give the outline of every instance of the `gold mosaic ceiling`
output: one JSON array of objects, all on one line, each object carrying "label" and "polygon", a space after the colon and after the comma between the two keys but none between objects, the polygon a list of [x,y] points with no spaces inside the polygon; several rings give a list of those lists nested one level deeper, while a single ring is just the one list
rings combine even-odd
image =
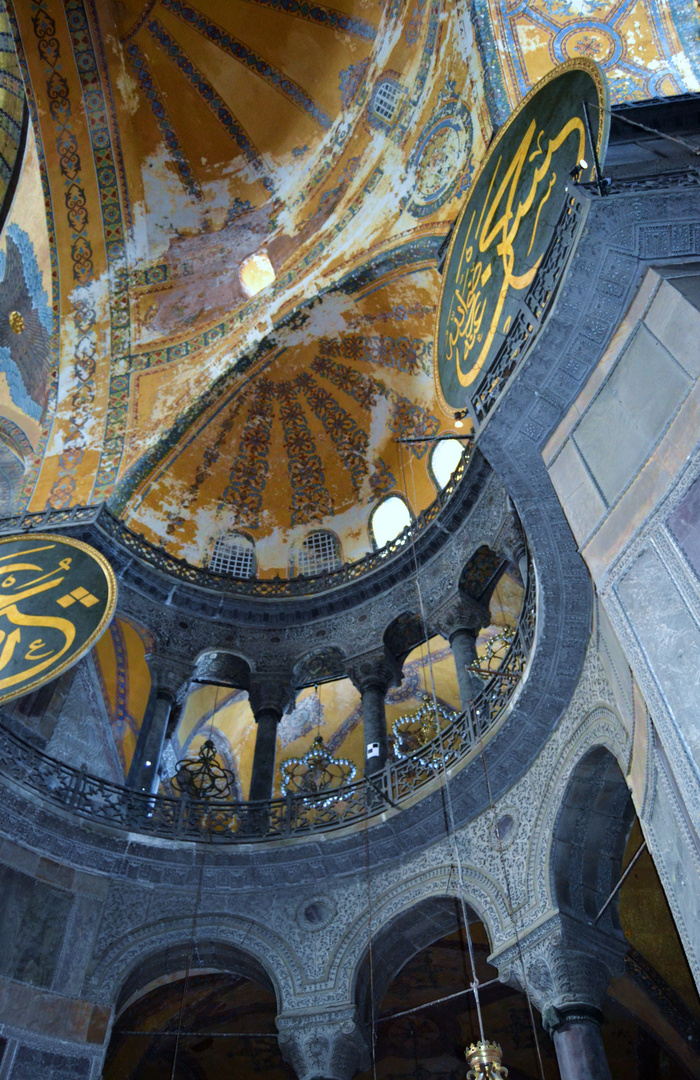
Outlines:
[{"label": "gold mosaic ceiling", "polygon": [[[405,485],[394,440],[398,430],[444,430],[445,420],[430,395],[427,364],[438,285],[434,258],[494,128],[544,72],[571,54],[595,56],[610,74],[613,100],[698,89],[694,55],[688,54],[688,12],[663,0],[628,3],[531,0],[516,6],[489,0],[475,28],[464,22],[461,8],[433,0],[338,0],[332,6],[291,0],[17,0],[8,7],[28,94],[33,130],[24,174],[0,248],[14,237],[42,324],[58,331],[36,364],[43,383],[33,401],[22,395],[15,369],[0,370],[0,424],[25,464],[18,505],[35,509],[99,502],[117,493],[120,513],[144,535],[197,562],[205,561],[215,528],[245,523],[261,541],[280,540],[276,566],[285,564],[283,548],[295,530],[332,519],[351,558],[366,550],[370,502],[392,482],[418,511],[432,499],[435,489],[423,459],[411,452]],[[258,424],[254,414],[270,383],[271,409],[260,506],[230,498]],[[375,386],[364,403],[314,369],[335,336],[335,359]],[[244,259],[264,250],[277,278],[257,296],[246,296],[239,274]],[[305,324],[306,337],[289,338],[289,318],[318,295],[342,297],[347,305]],[[373,265],[376,292],[332,293],[338,283],[363,263]],[[410,249],[415,272],[398,279],[392,252]],[[309,435],[293,432],[290,386]],[[313,378],[333,402],[321,418],[320,396],[307,380]],[[27,387],[37,382],[22,353],[19,375]],[[416,370],[400,370],[395,357],[420,357]],[[295,447],[304,440],[309,470]]]}]

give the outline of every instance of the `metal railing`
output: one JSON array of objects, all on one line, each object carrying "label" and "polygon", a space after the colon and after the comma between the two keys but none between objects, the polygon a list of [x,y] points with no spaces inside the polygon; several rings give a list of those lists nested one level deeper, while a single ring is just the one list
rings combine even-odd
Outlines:
[{"label": "metal railing", "polygon": [[17,514],[0,521],[0,535],[23,532],[40,531],[94,524],[135,557],[169,576],[196,586],[222,593],[265,598],[296,597],[320,593],[342,586],[378,569],[407,548],[421,532],[435,520],[455,493],[466,472],[473,450],[468,445],[461,461],[448,482],[431,505],[421,512],[413,523],[405,528],[402,533],[380,550],[368,552],[364,557],[334,570],[311,576],[300,575],[292,578],[238,578],[214,572],[205,567],[198,567],[178,558],[131,530],[109,512],[104,503],[65,509]]},{"label": "metal railing", "polygon": [[400,809],[474,752],[496,726],[521,685],[533,647],[536,618],[535,574],[530,570],[526,596],[514,636],[499,668],[490,676],[469,708],[440,729],[436,737],[409,757],[390,761],[380,773],[334,790],[315,794],[292,794],[260,803],[203,801],[184,796],[151,795],[130,790],[53,759],[12,732],[5,722],[0,723],[0,776],[57,807],[102,826],[160,837],[169,840],[193,840],[223,843],[255,843],[298,839],[318,833],[338,831],[391,809]]}]

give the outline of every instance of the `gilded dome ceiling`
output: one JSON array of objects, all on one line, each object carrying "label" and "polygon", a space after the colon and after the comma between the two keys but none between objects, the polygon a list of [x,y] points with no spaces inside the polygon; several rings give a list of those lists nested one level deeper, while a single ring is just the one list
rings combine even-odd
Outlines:
[{"label": "gilded dome ceiling", "polygon": [[[34,360],[18,347],[20,375],[3,359],[2,436],[22,449],[15,499],[20,509],[64,508],[109,500],[130,527],[179,556],[204,564],[218,532],[243,527],[268,551],[270,572],[284,571],[290,542],[312,525],[335,529],[350,560],[368,550],[368,514],[383,492],[399,491],[417,515],[437,493],[425,448],[396,444],[405,434],[448,431],[453,419],[439,410],[431,386],[433,320],[439,296],[438,253],[494,130],[538,78],[571,54],[598,58],[610,78],[613,101],[698,88],[686,17],[661,0],[621,4],[530,1],[517,5],[482,0],[466,8],[436,0],[338,0],[332,5],[294,0],[107,0],[100,4],[43,0],[7,7],[32,121],[25,166],[0,249],[4,255],[9,236],[20,255],[25,327],[40,321],[51,341]],[[270,270],[257,293],[243,273],[251,259]],[[42,412],[27,412],[22,389],[41,383]]]},{"label": "gilded dome ceiling", "polygon": [[439,278],[434,268],[407,272],[354,294],[331,292],[268,341],[266,350],[195,418],[179,438],[162,440],[159,465],[127,497],[128,476],[112,501],[130,528],[193,563],[205,562],[217,536],[237,528],[255,538],[259,571],[285,572],[293,542],[314,527],[332,528],[340,539],[345,560],[359,559],[371,546],[368,528],[371,507],[387,494],[400,491],[416,515],[437,497],[437,485],[430,468],[430,442],[398,442],[432,436],[452,427],[438,408],[433,380],[432,335]]}]

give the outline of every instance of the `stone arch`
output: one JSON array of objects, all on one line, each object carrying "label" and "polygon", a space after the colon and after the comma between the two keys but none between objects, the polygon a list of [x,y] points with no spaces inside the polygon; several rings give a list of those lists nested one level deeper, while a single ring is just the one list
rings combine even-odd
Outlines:
[{"label": "stone arch", "polygon": [[337,646],[328,646],[311,652],[300,658],[294,666],[292,680],[295,688],[300,689],[317,683],[346,677],[345,666],[345,652]]},{"label": "stone arch", "polygon": [[[184,942],[149,954],[132,969],[123,984],[116,1002],[115,1014],[119,1015],[126,1007],[149,992],[156,985],[166,980],[170,976],[176,979],[188,968],[189,945]],[[210,941],[197,944],[195,960],[191,967],[192,973],[216,971],[241,976],[259,984],[274,993],[275,987],[266,969],[252,956],[233,946]]]},{"label": "stone arch", "polygon": [[[401,912],[385,925],[372,942],[372,976],[370,980],[369,955],[368,949],[358,970],[355,985],[355,1001],[359,1016],[365,1024],[369,1024],[371,1013],[371,993],[373,988],[373,1005],[376,1012],[392,980],[411,958],[443,937],[458,930],[462,924],[461,906],[457,896],[440,895],[427,897]],[[467,910],[471,922],[479,918],[469,905]]]},{"label": "stone arch", "polygon": [[[458,875],[451,852],[445,849],[443,853],[445,860],[443,865],[413,874],[409,882],[403,881],[383,891],[372,904],[371,920],[365,907],[346,930],[332,961],[334,984],[353,1000],[363,1023],[368,1021],[370,1004],[369,949],[369,926],[372,931],[372,981],[374,985],[374,1007],[378,1007],[390,982],[406,963],[419,952],[458,928],[463,922]],[[482,921],[491,944],[501,935],[510,919],[505,892],[500,883],[477,866],[462,865],[462,884],[469,921]]]},{"label": "stone arch", "polygon": [[121,1009],[150,989],[154,982],[185,971],[190,948],[194,940],[192,972],[214,970],[250,978],[273,991],[280,1010],[303,980],[298,960],[290,946],[272,931],[248,918],[243,919],[206,912],[198,917],[194,933],[192,915],[143,926],[109,945],[102,953],[86,988],[94,999]]},{"label": "stone arch", "polygon": [[430,638],[436,631],[428,625],[426,634],[422,619],[418,612],[407,611],[397,615],[387,627],[383,636],[383,641],[390,653],[401,665],[408,654],[416,647]]},{"label": "stone arch", "polygon": [[[550,868],[552,896],[560,912],[587,923],[595,919],[619,879],[622,859],[634,817],[634,810],[629,789],[615,757],[606,747],[597,745],[583,755],[574,768],[565,789],[555,823],[552,843]],[[599,924],[601,929],[620,930],[617,902],[612,902]]]},{"label": "stone arch", "polygon": [[493,551],[488,545],[483,544],[472,554],[462,569],[459,580],[459,591],[487,606],[498,583],[508,564],[508,560],[503,555]]},{"label": "stone arch", "polygon": [[207,683],[245,690],[249,689],[251,666],[247,660],[237,654],[221,651],[210,651],[201,654],[198,658],[192,679],[192,683]]}]

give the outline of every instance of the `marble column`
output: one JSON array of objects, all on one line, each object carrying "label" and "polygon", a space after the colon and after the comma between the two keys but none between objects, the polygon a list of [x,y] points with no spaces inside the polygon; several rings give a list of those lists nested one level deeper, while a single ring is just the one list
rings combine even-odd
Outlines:
[{"label": "marble column", "polygon": [[278,1040],[283,1059],[291,1066],[299,1080],[352,1080],[356,1074],[369,1068],[370,1060],[367,1043],[354,1007],[348,1006],[343,1008],[320,1010],[317,1014],[285,1012],[277,1016],[276,1021],[279,1032]]},{"label": "marble column", "polygon": [[602,1015],[599,1010],[571,1007],[558,1010],[552,1009],[547,1018],[543,1017],[543,1024],[553,1039],[561,1080],[611,1080],[611,1075],[602,1038]]},{"label": "marble column", "polygon": [[401,684],[401,668],[386,648],[380,648],[354,658],[348,666],[348,674],[362,698],[362,710],[365,751],[364,770],[365,775],[371,775],[381,771],[387,762],[389,754],[389,746],[386,716],[386,694],[390,686]]},{"label": "marble column", "polygon": [[457,676],[461,708],[466,711],[484,686],[483,680],[468,668],[477,660],[476,643],[480,629],[490,623],[490,615],[487,607],[464,594],[459,593],[440,609],[437,620],[441,633],[448,638],[454,657]]},{"label": "marble column", "polygon": [[171,733],[179,714],[179,702],[185,694],[190,681],[191,667],[180,658],[165,656],[147,656],[152,678],[152,686],[125,786],[137,791],[155,793],[158,789],[160,759],[166,739]]},{"label": "marble column", "polygon": [[498,966],[500,979],[528,992],[533,1003],[541,1012],[543,1026],[553,1040],[562,1080],[611,1080],[602,1037],[602,1006],[610,979],[623,973],[627,944],[621,931],[601,930],[574,917],[559,913],[528,935],[524,933],[519,942],[490,959]]},{"label": "marble column", "polygon": [[249,697],[257,728],[249,797],[249,802],[266,801],[272,797],[276,759],[277,727],[283,714],[293,697],[293,692],[288,676],[278,673],[262,675],[252,675],[250,679]]}]

